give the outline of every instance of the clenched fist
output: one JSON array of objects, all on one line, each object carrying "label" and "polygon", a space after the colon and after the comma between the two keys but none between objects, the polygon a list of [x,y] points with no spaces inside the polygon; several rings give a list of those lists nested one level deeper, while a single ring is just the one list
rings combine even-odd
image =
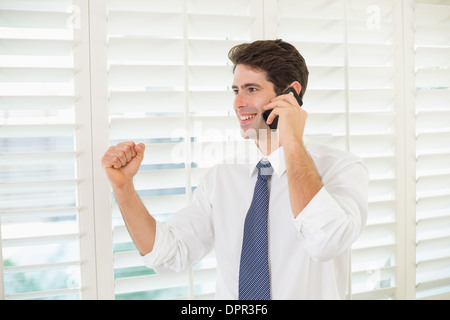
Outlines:
[{"label": "clenched fist", "polygon": [[133,142],[122,142],[115,146],[111,146],[104,155],[101,161],[103,167],[113,188],[120,188],[127,184],[131,183],[134,176],[138,171],[144,157],[145,145],[141,143],[137,145]]}]

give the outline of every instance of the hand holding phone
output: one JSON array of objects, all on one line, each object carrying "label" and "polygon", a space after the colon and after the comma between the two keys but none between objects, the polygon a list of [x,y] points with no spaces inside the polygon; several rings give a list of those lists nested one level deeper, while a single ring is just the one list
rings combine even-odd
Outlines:
[{"label": "hand holding phone", "polygon": [[[263,118],[265,122],[272,130],[277,130],[278,120],[279,117],[277,115],[271,124],[267,124],[267,120],[272,110],[266,110],[262,115]],[[288,94],[291,92],[293,93],[299,105],[300,106],[304,105],[302,100],[297,93],[293,87],[289,87],[283,94]]]}]

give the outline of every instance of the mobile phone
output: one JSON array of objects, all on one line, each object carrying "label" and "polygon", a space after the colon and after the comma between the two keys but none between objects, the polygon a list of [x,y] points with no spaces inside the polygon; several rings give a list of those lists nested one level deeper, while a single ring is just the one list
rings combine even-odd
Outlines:
[{"label": "mobile phone", "polygon": [[[278,121],[279,116],[276,116],[272,123],[269,125],[267,124],[267,120],[272,110],[266,110],[262,115],[263,118],[266,123],[272,130],[276,130],[277,129]],[[303,101],[302,100],[297,93],[293,87],[289,87],[283,94],[288,94],[291,92],[293,93],[299,105],[301,106],[303,105]]]}]

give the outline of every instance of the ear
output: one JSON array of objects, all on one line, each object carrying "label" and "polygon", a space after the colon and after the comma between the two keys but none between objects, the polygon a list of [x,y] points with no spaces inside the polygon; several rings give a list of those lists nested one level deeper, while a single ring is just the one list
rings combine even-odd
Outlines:
[{"label": "ear", "polygon": [[293,87],[295,91],[296,91],[299,96],[302,88],[301,84],[297,81],[295,81],[291,83],[289,87]]}]

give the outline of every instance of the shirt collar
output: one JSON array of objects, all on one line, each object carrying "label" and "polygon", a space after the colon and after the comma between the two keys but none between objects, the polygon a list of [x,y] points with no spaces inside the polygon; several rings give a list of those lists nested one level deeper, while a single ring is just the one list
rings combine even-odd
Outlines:
[{"label": "shirt collar", "polygon": [[261,160],[265,160],[270,162],[272,167],[279,178],[283,175],[286,170],[285,158],[284,154],[284,150],[282,146],[278,148],[269,155],[267,156],[264,155],[257,146],[255,142],[250,144],[249,171],[250,176],[257,173],[257,169],[256,166]]}]

